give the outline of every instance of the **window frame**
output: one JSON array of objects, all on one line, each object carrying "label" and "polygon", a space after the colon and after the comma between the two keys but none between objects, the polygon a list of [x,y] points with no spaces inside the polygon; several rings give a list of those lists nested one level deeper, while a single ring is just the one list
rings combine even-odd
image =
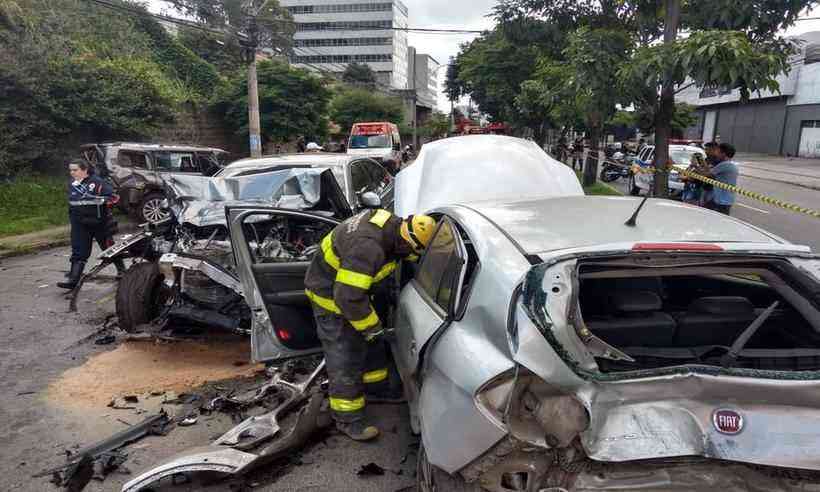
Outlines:
[{"label": "window frame", "polygon": [[459,262],[458,273],[454,278],[453,291],[446,308],[438,304],[438,299],[446,273],[442,272],[438,280],[434,296],[420,283],[419,276],[427,261],[430,253],[429,247],[420,258],[418,269],[411,283],[422,298],[433,310],[445,319],[454,319],[461,311],[460,307],[468,257],[468,253],[461,237],[459,228],[455,221],[446,216],[442,216],[431,240],[431,245],[435,241],[442,228],[447,224],[452,230],[455,244],[454,251]]}]

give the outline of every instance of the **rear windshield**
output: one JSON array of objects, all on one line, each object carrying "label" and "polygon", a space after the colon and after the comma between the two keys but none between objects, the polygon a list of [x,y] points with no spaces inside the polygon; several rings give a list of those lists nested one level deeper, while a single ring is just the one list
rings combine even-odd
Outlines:
[{"label": "rear windshield", "polygon": [[[579,299],[583,322],[592,334],[631,357],[632,361],[601,357],[596,359],[602,372],[618,372],[693,364],[733,368],[792,371],[820,370],[820,315],[810,293],[818,284],[783,261],[659,268],[602,268],[597,265],[580,266],[579,271],[580,291]],[[731,352],[737,355],[727,358]]]},{"label": "rear windshield", "polygon": [[390,141],[388,136],[383,134],[378,135],[357,135],[351,136],[349,148],[354,149],[381,148],[390,148]]}]

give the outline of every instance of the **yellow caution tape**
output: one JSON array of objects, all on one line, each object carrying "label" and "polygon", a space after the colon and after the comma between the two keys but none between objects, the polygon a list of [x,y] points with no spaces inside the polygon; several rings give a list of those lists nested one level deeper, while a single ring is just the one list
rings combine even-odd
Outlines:
[{"label": "yellow caution tape", "polygon": [[[683,176],[700,181],[718,188],[732,192],[742,196],[756,200],[791,211],[800,213],[811,216],[816,218],[820,218],[820,211],[804,207],[767,196],[760,193],[750,191],[703,176],[687,169],[688,170],[677,170]],[[635,165],[631,166],[632,174],[655,174],[658,170],[653,167],[643,167]]]}]

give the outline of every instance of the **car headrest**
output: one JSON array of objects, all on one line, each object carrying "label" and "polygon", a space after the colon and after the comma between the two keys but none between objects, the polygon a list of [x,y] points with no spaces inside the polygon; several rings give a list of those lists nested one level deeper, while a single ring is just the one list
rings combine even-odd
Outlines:
[{"label": "car headrest", "polygon": [[651,312],[660,310],[662,307],[662,300],[658,294],[650,291],[623,291],[614,293],[610,295],[610,301],[613,308],[617,311],[626,313],[641,312]]},{"label": "car headrest", "polygon": [[713,297],[705,297],[697,299],[690,304],[688,311],[706,314],[735,315],[754,315],[754,305],[746,297],[732,296],[715,296]]}]

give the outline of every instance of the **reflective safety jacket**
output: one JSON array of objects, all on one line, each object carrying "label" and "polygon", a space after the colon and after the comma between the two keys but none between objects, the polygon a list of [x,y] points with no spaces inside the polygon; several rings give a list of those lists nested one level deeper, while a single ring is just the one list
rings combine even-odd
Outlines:
[{"label": "reflective safety jacket", "polygon": [[90,175],[80,182],[75,182],[71,183],[68,192],[69,214],[88,221],[103,221],[110,213],[106,205],[112,200],[113,192],[111,184],[101,177],[94,175]]},{"label": "reflective safety jacket", "polygon": [[398,257],[395,247],[401,239],[399,231],[402,219],[385,210],[368,210],[355,215],[339,225],[321,241],[321,249],[314,257],[305,277],[306,294],[321,310],[341,315],[358,331],[377,329],[382,324],[370,301],[370,292],[374,286],[391,275],[396,268]]}]

